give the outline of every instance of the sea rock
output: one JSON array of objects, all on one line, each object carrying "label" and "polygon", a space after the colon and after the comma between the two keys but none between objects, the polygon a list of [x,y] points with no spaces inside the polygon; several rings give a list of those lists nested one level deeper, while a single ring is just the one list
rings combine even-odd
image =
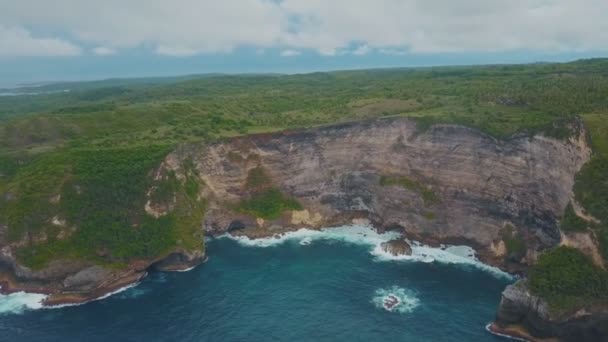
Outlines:
[{"label": "sea rock", "polygon": [[381,243],[382,250],[394,256],[405,255],[411,255],[412,251],[411,247],[405,240],[401,239],[396,239]]}]

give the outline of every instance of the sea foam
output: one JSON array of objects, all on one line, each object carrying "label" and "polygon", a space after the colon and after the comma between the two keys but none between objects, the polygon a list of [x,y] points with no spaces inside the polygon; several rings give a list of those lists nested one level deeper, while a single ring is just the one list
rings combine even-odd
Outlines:
[{"label": "sea foam", "polygon": [[491,328],[492,323],[488,323],[485,327],[486,331],[487,331],[492,334],[498,336],[508,339],[512,340],[525,342],[529,342],[529,340],[523,338],[511,336],[509,335],[496,332],[492,331]]},{"label": "sea foam", "polygon": [[139,285],[141,283],[139,282],[131,284],[121,287],[111,292],[109,292],[97,298],[87,301],[79,303],[58,304],[58,305],[44,306],[41,308],[48,309],[61,308],[65,307],[78,306],[86,304],[92,302],[102,300],[114,295],[121,293]]},{"label": "sea foam", "polygon": [[408,241],[412,248],[412,255],[399,255],[395,256],[383,250],[380,244],[400,237],[400,233],[392,231],[381,234],[369,226],[354,225],[314,230],[303,228],[295,231],[278,234],[271,237],[253,239],[243,236],[233,236],[229,234],[223,235],[219,238],[228,238],[236,241],[243,246],[254,247],[268,247],[277,246],[289,242],[299,243],[301,245],[308,245],[314,241],[329,240],[337,240],[345,243],[368,246],[376,261],[401,261],[452,264],[467,265],[490,273],[495,276],[511,279],[511,275],[495,267],[483,263],[476,258],[474,249],[468,246],[445,246],[438,248],[423,245],[415,241]]},{"label": "sea foam", "polygon": [[[414,292],[410,290],[396,286],[392,286],[392,287],[384,289],[377,289],[373,298],[372,302],[377,308],[385,310],[392,312],[405,313],[411,313],[414,309],[420,305],[420,301]],[[392,309],[388,309],[385,307],[384,302],[388,296],[393,296],[398,298],[399,302]]]},{"label": "sea foam", "polygon": [[123,292],[140,284],[139,283],[135,283],[120,288],[92,300],[80,303],[58,304],[59,305],[44,306],[43,303],[48,296],[43,294],[30,293],[22,292],[18,292],[6,295],[0,295],[0,315],[7,314],[23,314],[26,310],[47,309],[52,309],[83,305],[87,303],[104,299],[116,294]]},{"label": "sea foam", "polygon": [[279,234],[265,238],[257,238],[253,239],[243,236],[235,236],[228,234],[223,235],[219,238],[228,238],[236,241],[243,246],[256,247],[266,247],[277,246],[287,242],[296,242],[302,245],[306,245],[318,240],[335,240],[353,244],[370,246],[371,247],[378,246],[382,243],[399,237],[401,235],[396,232],[388,232],[381,235],[369,226],[357,226],[346,226],[330,228],[326,228],[319,230],[313,230],[304,228],[294,231]]},{"label": "sea foam", "polygon": [[27,310],[35,309],[39,309],[43,307],[42,302],[48,297],[43,294],[28,293],[22,292],[11,293],[13,294],[4,295],[0,295],[0,315],[12,313],[15,314],[20,314]]}]

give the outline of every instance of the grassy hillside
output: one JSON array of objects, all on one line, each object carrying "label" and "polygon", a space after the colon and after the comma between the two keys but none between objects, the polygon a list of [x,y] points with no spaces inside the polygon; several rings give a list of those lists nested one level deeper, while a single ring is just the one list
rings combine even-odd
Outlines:
[{"label": "grassy hillside", "polygon": [[[395,116],[414,117],[423,129],[435,123],[457,123],[477,128],[499,138],[507,138],[515,133],[532,134],[539,132],[562,139],[570,134],[567,123],[576,115],[582,115],[591,132],[595,156],[577,178],[576,197],[589,212],[603,222],[608,222],[606,209],[608,144],[605,120],[608,110],[608,60],[598,59],[562,64],[550,64],[345,71],[299,75],[249,75],[233,76],[211,75],[196,77],[131,81],[119,80],[50,85],[42,89],[54,93],[0,97],[0,224],[8,227],[8,240],[24,243],[18,254],[23,263],[40,268],[52,259],[62,257],[83,258],[118,264],[137,258],[155,256],[180,245],[195,249],[200,241],[195,230],[201,218],[204,200],[196,197],[198,184],[177,181],[170,174],[160,181],[152,179],[151,170],[158,166],[165,154],[178,144],[191,141],[210,141],[238,135],[328,124],[345,121]],[[149,188],[157,189],[150,195],[158,201],[176,192],[185,194],[177,199],[177,210],[169,216],[154,218],[143,211]],[[284,209],[298,206],[271,190],[256,195],[269,197],[273,205],[258,207],[255,202],[241,203],[241,211],[261,212],[267,217],[276,217]],[[603,251],[608,251],[608,234],[601,223],[595,228],[601,238]]]}]

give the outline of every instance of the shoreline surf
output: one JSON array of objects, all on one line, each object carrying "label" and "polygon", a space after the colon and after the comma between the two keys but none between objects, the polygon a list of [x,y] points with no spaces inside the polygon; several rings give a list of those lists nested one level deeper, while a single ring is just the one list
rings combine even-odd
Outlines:
[{"label": "shoreline surf", "polygon": [[[289,242],[297,243],[303,248],[317,241],[336,241],[348,244],[361,245],[369,247],[369,252],[376,262],[396,261],[415,262],[432,262],[470,266],[488,272],[494,276],[512,279],[513,276],[493,266],[485,264],[477,259],[473,248],[466,246],[453,246],[443,245],[438,248],[427,246],[415,241],[408,241],[412,248],[412,255],[395,256],[382,250],[381,243],[402,237],[400,233],[391,231],[379,233],[371,226],[361,225],[348,225],[350,226],[333,227],[314,230],[304,228],[279,234],[269,237],[252,239],[245,236],[237,236],[225,234],[215,238],[220,239],[227,238],[235,241],[240,245],[246,247],[259,247],[263,248],[277,246]],[[82,305],[107,298],[127,290],[140,284],[145,275],[136,282],[122,286],[105,293],[99,297],[80,302],[45,305],[44,303],[50,295],[21,291],[6,295],[0,295],[0,314],[13,313],[19,314],[26,310],[51,309]],[[187,272],[197,268],[195,266],[178,272]]]}]

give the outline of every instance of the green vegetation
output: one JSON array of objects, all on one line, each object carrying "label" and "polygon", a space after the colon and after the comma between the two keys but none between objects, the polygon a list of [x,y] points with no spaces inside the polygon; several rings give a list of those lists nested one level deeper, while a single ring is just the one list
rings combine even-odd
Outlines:
[{"label": "green vegetation", "polygon": [[77,83],[63,86],[71,92],[34,96],[0,97],[0,146],[6,150],[22,149],[31,150],[41,146],[56,147],[67,142],[81,144],[106,146],[144,144],[172,144],[185,141],[206,140],[248,133],[266,132],[346,121],[391,116],[408,116],[419,120],[423,127],[437,122],[461,124],[477,128],[498,137],[506,137],[521,130],[530,133],[545,131],[552,135],[563,136],[564,126],[557,124],[579,113],[605,113],[608,106],[605,96],[608,91],[608,60],[589,60],[563,64],[553,64],[348,71],[299,75],[217,76],[186,80],[175,79],[170,82],[139,84]]},{"label": "green vegetation", "polygon": [[547,300],[552,310],[557,312],[566,311],[581,305],[587,305],[591,303],[599,305],[608,303],[608,273],[593,264],[591,260],[576,249],[567,247],[559,247],[541,254],[536,265],[531,267],[528,279],[530,288],[533,293]]},{"label": "green vegetation", "polygon": [[259,166],[249,170],[245,185],[250,194],[249,198],[243,200],[236,206],[236,210],[245,213],[252,215],[256,217],[270,220],[279,218],[283,212],[290,210],[302,210],[301,204],[294,199],[290,198],[282,193],[279,189],[272,187],[272,180],[270,176],[263,167]]},{"label": "green vegetation", "polygon": [[431,205],[439,202],[439,196],[428,187],[408,178],[404,176],[390,176],[382,175],[380,178],[380,185],[385,186],[399,186],[409,190],[417,193],[421,195],[423,200],[426,205]]},{"label": "green vegetation", "polygon": [[424,211],[422,214],[423,217],[428,220],[434,220],[436,217],[435,213],[430,211]]},{"label": "green vegetation", "polygon": [[[602,254],[608,261],[608,125],[608,59],[595,59],[561,64],[513,65],[346,71],[300,75],[209,75],[159,79],[115,80],[47,85],[35,90],[56,93],[0,97],[0,225],[8,226],[8,240],[25,242],[17,255],[28,265],[41,268],[50,260],[62,257],[90,259],[118,265],[134,258],[158,255],[178,246],[196,249],[202,239],[197,230],[202,219],[204,202],[199,195],[202,185],[191,165],[184,165],[185,175],[165,174],[161,180],[154,180],[152,173],[166,154],[179,144],[195,141],[210,142],[239,135],[322,125],[347,121],[401,116],[416,119],[420,133],[435,123],[451,123],[467,125],[499,138],[507,138],[516,133],[527,134],[541,133],[564,140],[573,133],[570,122],[581,114],[589,131],[595,155],[578,175],[575,189],[576,201],[602,222],[592,228],[599,240]],[[266,171],[260,168],[251,170],[246,187],[251,196],[236,207],[264,219],[277,217],[285,210],[301,208],[299,204],[273,187]],[[402,186],[421,195],[426,205],[437,203],[439,197],[428,187],[406,178],[385,176],[381,181],[384,185]],[[175,207],[168,215],[155,218],[144,211],[148,189],[151,203]],[[514,253],[522,249],[519,242],[504,240]],[[52,223],[55,217],[65,220],[65,224]],[[234,154],[228,158],[241,161],[241,156]]]},{"label": "green vegetation", "polygon": [[271,182],[271,178],[262,167],[259,166],[250,170],[249,170],[247,179],[246,180],[246,185],[247,189],[254,191],[270,186]]},{"label": "green vegetation", "polygon": [[[125,149],[91,150],[78,149],[53,153],[29,165],[17,176],[9,191],[18,194],[15,200],[7,201],[6,206],[10,239],[20,240],[26,232],[45,232],[48,239],[43,245],[35,243],[18,251],[18,256],[27,266],[41,268],[50,260],[63,257],[81,258],[113,263],[124,262],[134,258],[152,257],[161,255],[180,243],[192,249],[192,229],[188,232],[175,228],[185,219],[175,212],[157,219],[143,212],[147,189],[154,188],[150,201],[160,203],[171,201],[175,193],[180,193],[180,184],[172,172],[161,181],[155,181],[148,175],[153,167],[157,166],[168,150],[166,146],[150,146]],[[54,214],[79,228],[65,240],[56,238],[62,228],[52,224],[50,219]],[[180,198],[180,204],[188,200]],[[199,248],[202,241],[198,236]],[[185,191],[186,196],[193,195]]]},{"label": "green vegetation", "polygon": [[[593,150],[593,154],[591,160],[585,164],[576,177],[576,182],[574,188],[575,195],[577,202],[581,204],[587,212],[600,221],[600,224],[593,224],[592,227],[600,243],[600,251],[604,259],[608,262],[608,148],[608,121],[605,114],[585,114],[583,118],[589,133],[589,137]],[[608,113],[607,110],[602,113]]]},{"label": "green vegetation", "polygon": [[586,221],[578,216],[574,210],[571,203],[569,203],[565,210],[564,216],[560,222],[560,227],[562,231],[569,232],[585,232],[590,224]]},{"label": "green vegetation", "polygon": [[284,211],[291,210],[303,210],[302,206],[295,199],[289,198],[284,195],[276,188],[271,188],[255,193],[248,199],[244,200],[238,205],[237,209],[242,212],[261,218],[270,220],[279,218]]},{"label": "green vegetation", "polygon": [[521,260],[526,254],[527,248],[525,241],[518,236],[515,228],[511,224],[507,224],[501,231],[501,237],[504,243],[507,253],[507,257],[512,260],[517,261]]}]

